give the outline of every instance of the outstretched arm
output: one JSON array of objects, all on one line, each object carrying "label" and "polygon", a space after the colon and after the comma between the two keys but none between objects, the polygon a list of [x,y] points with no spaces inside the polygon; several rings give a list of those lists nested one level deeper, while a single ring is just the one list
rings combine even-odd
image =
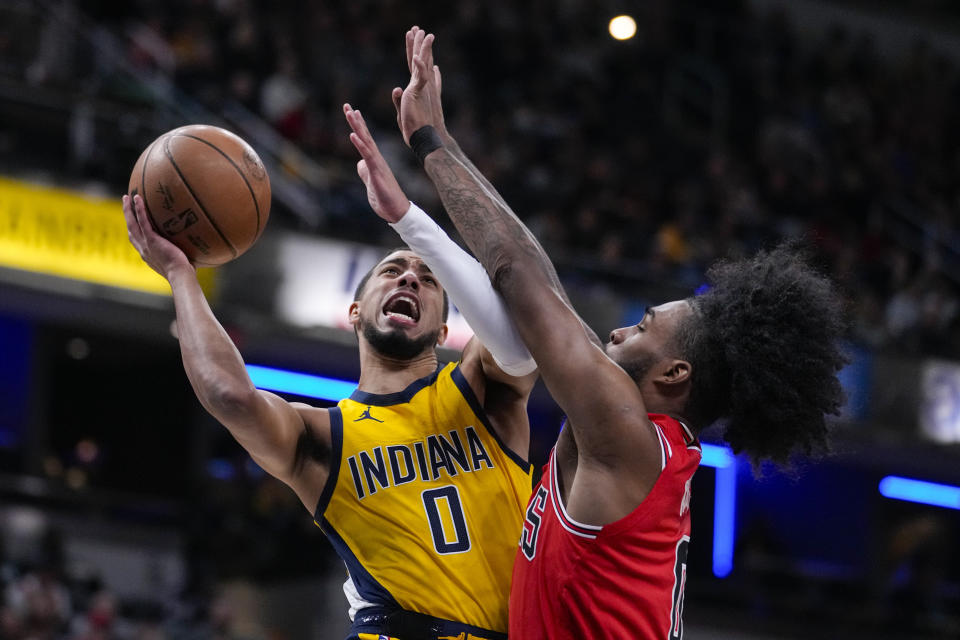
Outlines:
[{"label": "outstretched arm", "polygon": [[367,190],[369,202],[376,213],[393,227],[408,246],[428,264],[481,342],[489,351],[500,369],[511,376],[525,376],[536,370],[536,365],[511,320],[502,299],[493,289],[482,266],[448,237],[444,231],[421,209],[407,199],[378,148],[360,112],[345,104],[344,114],[352,130],[350,139],[361,156],[357,169]]},{"label": "outstretched arm", "polygon": [[[240,353],[213,314],[199,285],[194,267],[180,249],[154,231],[148,218],[142,198],[123,196],[123,209],[130,240],[146,263],[170,282],[176,311],[178,334],[185,371],[201,404],[224,425],[262,468],[291,486],[312,513],[324,484],[318,481],[316,465],[306,465],[314,442],[329,443],[329,435],[318,432],[315,425],[308,425],[301,412],[310,410],[305,404],[301,410],[277,396],[255,388],[247,373]],[[328,468],[324,460],[322,473]]]},{"label": "outstretched arm", "polygon": [[[440,100],[442,92],[442,76],[438,65],[428,63],[427,73],[432,73],[432,87],[435,91],[435,96],[431,96],[429,103],[431,121],[446,149],[464,165],[484,187],[489,195],[500,202],[504,206],[508,206],[493,186],[472,163],[462,150],[457,142],[449,133],[446,127]],[[423,47],[424,41],[428,34],[418,27],[414,26],[406,33],[405,40],[407,65],[412,76],[414,72],[414,57]],[[402,131],[401,116],[402,88],[397,87],[392,90],[392,98],[397,113],[398,123]]]},{"label": "outstretched arm", "polygon": [[[405,39],[407,64],[412,78],[415,74],[426,82],[425,89],[421,94],[422,104],[429,112],[428,117],[446,151],[461,164],[483,190],[486,196],[496,202],[498,206],[506,210],[511,210],[506,202],[495,188],[468,158],[446,128],[441,102],[442,76],[439,67],[432,62],[432,44],[435,37],[414,25],[406,34]],[[409,137],[414,130],[407,131],[404,127],[402,118],[404,89],[397,87],[392,90],[392,97],[397,115],[398,123],[405,140],[409,144]],[[552,263],[544,252],[542,262],[553,285],[564,299],[569,302]],[[601,344],[595,333],[583,322],[583,327],[592,341],[599,346]],[[419,60],[423,71],[418,70],[415,60]],[[423,50],[425,55],[418,58]]]},{"label": "outstretched arm", "polygon": [[[648,420],[640,392],[633,380],[592,341],[557,281],[552,265],[536,239],[486,181],[479,178],[476,169],[464,162],[438,134],[425,146],[418,145],[425,170],[435,185],[446,210],[504,298],[524,340],[539,365],[545,382],[567,416],[576,440],[581,462],[616,480],[628,477],[648,489],[659,472],[659,443]],[[408,143],[413,135],[422,140],[439,121],[440,105],[432,57],[433,35],[415,38],[411,80],[400,99],[400,125]]]},{"label": "outstretched arm", "polygon": [[430,217],[407,199],[378,148],[361,114],[346,104],[343,111],[352,130],[349,138],[362,157],[356,168],[366,188],[371,207],[399,233],[408,246],[426,262],[465,317],[476,335],[464,348],[461,370],[486,410],[494,428],[508,447],[526,457],[529,447],[529,424],[526,413],[526,401],[537,378],[536,365],[518,333],[501,298],[494,290],[482,266],[448,237]]}]

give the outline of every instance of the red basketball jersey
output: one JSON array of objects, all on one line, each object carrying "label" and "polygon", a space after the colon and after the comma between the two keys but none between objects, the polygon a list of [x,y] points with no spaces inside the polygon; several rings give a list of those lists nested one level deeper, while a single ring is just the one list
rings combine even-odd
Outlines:
[{"label": "red basketball jersey", "polygon": [[518,554],[514,565],[509,610],[509,637],[526,640],[557,639],[581,640],[598,638],[677,639],[682,638],[682,610],[690,527],[690,481],[701,460],[700,444],[686,426],[667,415],[650,414],[662,447],[662,470],[649,494],[635,510],[618,521],[602,526],[580,524],[567,515],[558,490],[555,449],[552,453],[540,483],[529,502]]}]

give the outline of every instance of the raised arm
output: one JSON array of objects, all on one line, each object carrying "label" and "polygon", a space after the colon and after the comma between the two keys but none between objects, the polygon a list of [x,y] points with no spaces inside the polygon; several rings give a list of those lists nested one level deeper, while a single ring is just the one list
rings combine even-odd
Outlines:
[{"label": "raised arm", "polygon": [[[421,93],[422,105],[429,110],[429,120],[445,150],[460,162],[464,170],[470,172],[474,179],[483,189],[485,194],[503,208],[509,210],[509,206],[499,193],[468,158],[446,128],[441,102],[442,78],[439,66],[433,64],[432,51],[432,43],[435,37],[414,25],[406,34],[405,39],[407,64],[412,77],[421,72],[416,69],[415,60],[422,50],[426,53],[421,62],[424,73],[422,77],[427,80],[425,91]],[[397,87],[392,90],[392,97],[397,115],[398,124],[406,142],[410,144],[409,136],[414,132],[405,130],[402,120],[402,107],[404,89]],[[547,274],[554,286],[569,304],[569,301],[552,264],[544,253],[543,260]],[[599,346],[601,344],[595,333],[584,322],[583,327],[591,341]]]},{"label": "raised arm", "polygon": [[428,215],[408,200],[379,150],[360,112],[345,104],[344,114],[352,130],[349,138],[362,157],[356,168],[366,188],[371,208],[394,228],[411,249],[425,261],[476,334],[463,351],[461,370],[486,410],[493,427],[509,448],[526,458],[529,448],[529,423],[526,413],[527,399],[537,378],[536,365],[515,327],[500,296],[495,292],[482,266],[448,237]]},{"label": "raised arm", "polygon": [[[454,242],[446,234],[426,213],[408,200],[379,150],[360,112],[345,104],[344,114],[352,130],[350,138],[361,157],[357,170],[366,188],[372,209],[396,231],[408,246],[428,264],[482,343],[490,352],[499,369],[511,376],[520,377],[532,373],[536,365],[509,316],[501,298],[493,289],[482,266]],[[496,372],[487,372],[499,378]]]},{"label": "raised arm", "polygon": [[185,370],[196,395],[205,409],[221,422],[264,470],[291,486],[311,513],[316,506],[329,466],[325,456],[318,456],[318,450],[329,446],[329,423],[319,418],[318,410],[302,405],[292,405],[276,395],[256,389],[248,376],[240,353],[213,314],[199,285],[194,267],[180,249],[155,232],[149,221],[142,198],[123,196],[123,209],[130,240],[148,265],[169,281],[173,295],[181,352]]},{"label": "raised arm", "polygon": [[431,127],[438,122],[439,94],[432,59],[433,35],[415,38],[411,80],[400,99],[400,121],[405,140],[412,142],[450,217],[504,299],[555,400],[568,415],[582,462],[610,472],[611,479],[636,478],[641,485],[650,485],[659,472],[659,445],[647,418],[642,398],[634,381],[621,368],[610,360],[589,334],[567,300],[550,261],[536,239],[486,181],[479,177],[476,169],[464,162]]},{"label": "raised arm", "polygon": [[[428,73],[432,73],[432,86],[435,90],[435,96],[431,96],[429,103],[431,121],[445,148],[469,170],[484,187],[489,195],[505,206],[505,202],[493,186],[479,171],[464,153],[457,142],[449,133],[446,127],[440,100],[442,89],[442,77],[439,66],[432,64],[432,60],[427,63]],[[405,35],[406,57],[409,70],[412,76],[414,70],[414,56],[422,50],[427,33],[414,25]],[[392,90],[392,98],[397,113],[398,123],[402,132],[402,125],[400,119],[403,88],[397,87]]]}]

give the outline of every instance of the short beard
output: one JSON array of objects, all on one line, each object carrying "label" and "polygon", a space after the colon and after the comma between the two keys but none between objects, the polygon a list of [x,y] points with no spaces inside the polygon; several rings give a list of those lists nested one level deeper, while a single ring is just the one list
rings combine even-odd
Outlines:
[{"label": "short beard", "polygon": [[440,333],[439,329],[415,339],[410,338],[400,330],[378,331],[374,326],[364,323],[362,329],[363,335],[366,340],[376,352],[385,357],[397,360],[411,360],[436,344]]},{"label": "short beard", "polygon": [[633,359],[625,361],[613,360],[623,369],[627,372],[637,385],[639,387],[644,378],[658,360],[653,354],[643,354]]}]

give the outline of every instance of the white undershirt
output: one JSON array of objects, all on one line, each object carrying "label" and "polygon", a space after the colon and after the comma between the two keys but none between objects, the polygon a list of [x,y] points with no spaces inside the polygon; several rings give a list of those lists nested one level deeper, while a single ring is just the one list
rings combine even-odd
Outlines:
[{"label": "white undershirt", "polygon": [[514,376],[522,376],[533,372],[537,366],[522,340],[507,310],[503,299],[494,289],[482,265],[453,241],[428,214],[411,202],[410,208],[399,221],[391,225],[405,242],[430,268],[444,287],[453,303],[463,315],[480,341],[490,352],[503,371]]}]

